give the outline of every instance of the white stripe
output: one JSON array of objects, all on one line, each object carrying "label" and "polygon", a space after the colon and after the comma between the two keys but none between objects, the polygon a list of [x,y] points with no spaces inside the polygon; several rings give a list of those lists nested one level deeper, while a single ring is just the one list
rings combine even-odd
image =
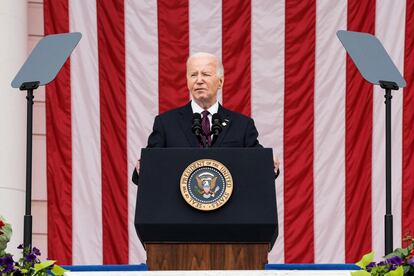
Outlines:
[{"label": "white stripe", "polygon": [[73,220],[73,264],[102,264],[102,234],[101,161],[100,128],[99,90],[98,67],[97,38],[96,5],[95,1],[70,0],[69,5],[70,30],[82,33],[83,37],[71,57],[71,84],[72,106],[72,155],[73,159],[72,178],[73,192],[72,196]]},{"label": "white stripe", "polygon": [[[264,147],[272,147],[274,155],[278,157],[281,162],[283,159],[283,127],[284,79],[284,36],[285,6],[284,1],[260,0],[252,0],[252,48],[251,83],[252,87],[251,96],[251,100],[252,104],[251,108],[253,117],[260,135],[259,140]],[[273,249],[269,255],[269,263],[280,263],[284,261],[284,242],[283,225],[284,221],[283,216],[284,212],[283,205],[283,163],[281,166],[281,173],[276,181],[276,186],[278,213],[279,234]]]},{"label": "white stripe", "polygon": [[315,263],[343,263],[345,259],[345,238],[344,234],[345,228],[345,83],[346,73],[345,62],[346,58],[345,51],[336,36],[336,31],[346,29],[347,10],[346,1],[338,0],[318,0],[316,15],[316,49],[315,72],[315,85],[314,144],[314,222],[315,244]]},{"label": "white stripe", "polygon": [[[222,1],[189,0],[189,48],[190,54],[198,52],[206,52],[214,54],[221,58],[222,54]],[[219,102],[222,102],[222,93],[220,89],[217,96]]]},{"label": "white stripe", "polygon": [[129,259],[129,263],[141,263],[146,261],[146,254],[141,244],[138,239],[134,226],[134,221],[137,186],[131,182],[131,178],[135,165],[141,154],[141,148],[146,147],[148,137],[151,131],[154,118],[158,112],[158,53],[157,14],[157,5],[156,0],[142,1],[127,0],[125,3],[125,25],[126,69],[127,111],[127,134],[128,156],[128,170],[129,188],[128,195]]},{"label": "white stripe", "polygon": [[[373,144],[372,155],[373,159],[372,184],[372,246],[377,258],[381,258],[384,254],[384,234],[385,196],[385,117],[384,90],[375,85],[373,99]],[[376,5],[376,24],[375,29],[376,35],[382,43],[394,62],[401,72],[403,72],[405,21],[405,1],[401,0],[395,1],[377,0]],[[401,246],[401,201],[402,145],[402,91],[392,92],[393,96],[391,103],[392,109],[392,191],[393,234],[394,248]],[[392,10],[392,16],[389,15]]]}]

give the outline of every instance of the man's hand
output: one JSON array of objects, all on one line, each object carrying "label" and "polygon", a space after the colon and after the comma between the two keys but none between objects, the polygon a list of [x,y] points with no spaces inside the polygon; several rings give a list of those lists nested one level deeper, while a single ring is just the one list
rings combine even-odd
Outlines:
[{"label": "man's hand", "polygon": [[279,173],[278,172],[280,164],[280,162],[278,158],[279,157],[274,157],[274,172],[276,176],[277,177]]},{"label": "man's hand", "polygon": [[138,175],[140,172],[140,159],[139,159],[136,164],[135,168],[137,172]]}]

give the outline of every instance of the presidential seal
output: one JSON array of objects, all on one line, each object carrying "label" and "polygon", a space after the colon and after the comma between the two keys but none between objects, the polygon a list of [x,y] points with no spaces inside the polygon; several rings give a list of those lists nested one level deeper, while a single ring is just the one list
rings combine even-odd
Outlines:
[{"label": "presidential seal", "polygon": [[188,204],[197,209],[204,211],[209,211],[217,209],[224,205],[229,199],[232,193],[233,187],[233,182],[232,177],[228,169],[221,163],[215,160],[209,159],[201,159],[190,164],[184,171],[180,180],[180,190],[183,197]]}]

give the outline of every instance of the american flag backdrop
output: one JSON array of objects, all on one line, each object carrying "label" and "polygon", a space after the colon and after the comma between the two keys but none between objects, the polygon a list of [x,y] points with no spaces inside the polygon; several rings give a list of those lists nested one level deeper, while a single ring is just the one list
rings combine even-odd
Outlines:
[{"label": "american flag backdrop", "polygon": [[44,0],[45,34],[80,31],[84,37],[54,82],[47,87],[46,110],[47,140],[48,222],[48,258],[59,260],[59,264],[120,264],[145,262],[145,252],[139,242],[133,224],[137,188],[131,181],[132,171],[151,130],[155,115],[186,103],[190,100],[185,77],[185,62],[188,54],[201,51],[214,53],[222,58],[225,70],[224,88],[219,93],[219,99],[225,107],[253,117],[260,134],[259,139],[262,145],[272,148],[281,161],[281,174],[276,182],[279,223],[279,237],[269,256],[269,263],[353,263],[363,255],[373,249],[380,257],[384,252],[385,176],[385,109],[383,91],[364,81],[345,52],[336,36],[337,29],[374,33],[382,42],[408,83],[407,88],[392,93],[392,169],[394,232],[394,247],[401,246],[403,235],[414,230],[414,85],[414,0],[142,0]]}]

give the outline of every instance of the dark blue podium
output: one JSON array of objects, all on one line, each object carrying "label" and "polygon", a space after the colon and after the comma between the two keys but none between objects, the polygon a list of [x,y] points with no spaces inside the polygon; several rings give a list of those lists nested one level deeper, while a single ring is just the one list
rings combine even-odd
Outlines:
[{"label": "dark blue podium", "polygon": [[[211,269],[263,269],[267,261],[267,254],[275,242],[278,232],[275,184],[272,150],[261,148],[212,148],[208,149],[188,148],[155,148],[141,150],[141,170],[139,178],[135,220],[136,231],[147,252],[147,264],[150,270]],[[194,208],[185,201],[180,189],[180,180],[187,167],[194,162],[206,159],[215,160],[223,164],[231,174],[233,182],[233,189],[230,197],[226,203],[216,210],[204,211]]]}]

